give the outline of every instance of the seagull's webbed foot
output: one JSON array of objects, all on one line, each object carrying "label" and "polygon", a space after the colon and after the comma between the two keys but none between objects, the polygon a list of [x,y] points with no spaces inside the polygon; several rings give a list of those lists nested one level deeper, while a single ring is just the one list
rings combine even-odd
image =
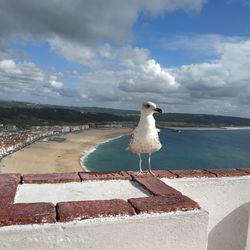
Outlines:
[{"label": "seagull's webbed foot", "polygon": [[135,175],[138,176],[144,175],[144,172],[143,171],[140,171]]},{"label": "seagull's webbed foot", "polygon": [[148,173],[155,177],[156,175],[152,170],[148,170]]}]

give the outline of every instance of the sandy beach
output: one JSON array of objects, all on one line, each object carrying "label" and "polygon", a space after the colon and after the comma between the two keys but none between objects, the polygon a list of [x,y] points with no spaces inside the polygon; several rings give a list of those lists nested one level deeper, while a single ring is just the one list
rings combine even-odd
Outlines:
[{"label": "sandy beach", "polygon": [[95,145],[112,138],[131,132],[131,129],[125,128],[113,128],[111,129],[91,129],[78,133],[70,133],[65,136],[66,140],[62,142],[50,141],[41,141],[27,147],[4,158],[1,162],[0,169],[0,173],[20,173],[24,174],[31,173],[42,173],[65,172],[69,172],[86,171],[86,167],[80,165],[80,157],[91,148]]}]

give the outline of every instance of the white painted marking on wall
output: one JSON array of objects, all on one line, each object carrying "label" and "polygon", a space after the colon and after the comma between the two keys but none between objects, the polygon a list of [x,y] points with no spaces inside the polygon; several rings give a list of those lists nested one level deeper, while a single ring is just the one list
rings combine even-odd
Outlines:
[{"label": "white painted marking on wall", "polygon": [[71,183],[42,184],[25,184],[19,185],[15,199],[15,203],[47,202],[51,202],[55,204],[62,201],[70,201],[93,200],[123,199],[126,200],[130,198],[146,197],[150,195],[147,191],[143,189],[136,183],[132,182],[128,180],[111,180],[107,181],[90,181],[78,183],[77,182]]}]

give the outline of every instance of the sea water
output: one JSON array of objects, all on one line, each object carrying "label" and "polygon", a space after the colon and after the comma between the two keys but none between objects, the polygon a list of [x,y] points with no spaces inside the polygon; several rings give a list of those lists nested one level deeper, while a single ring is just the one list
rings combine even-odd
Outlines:
[{"label": "sea water", "polygon": [[[206,129],[202,130],[196,129],[181,129],[181,132],[173,132],[168,129],[161,129],[159,136],[162,144],[162,149],[152,155],[152,169],[195,169],[218,168],[243,168],[250,167],[250,129]],[[129,140],[130,136],[127,135],[96,146],[98,147],[84,159],[84,165],[86,165],[89,171],[108,171],[131,170],[138,170],[139,166],[138,156],[127,150]],[[143,155],[143,168],[147,170],[147,155]]]}]

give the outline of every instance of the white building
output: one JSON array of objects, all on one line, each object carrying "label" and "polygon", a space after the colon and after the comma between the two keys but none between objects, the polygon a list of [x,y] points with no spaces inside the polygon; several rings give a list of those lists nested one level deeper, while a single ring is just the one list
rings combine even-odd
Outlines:
[{"label": "white building", "polygon": [[62,128],[62,132],[65,133],[69,133],[70,131],[70,127],[68,126],[63,126]]}]

